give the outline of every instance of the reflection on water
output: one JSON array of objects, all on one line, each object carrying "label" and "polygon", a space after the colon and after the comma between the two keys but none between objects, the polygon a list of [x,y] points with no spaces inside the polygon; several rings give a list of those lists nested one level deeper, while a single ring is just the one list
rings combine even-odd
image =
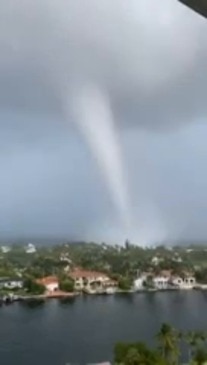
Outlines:
[{"label": "reflection on water", "polygon": [[134,303],[134,302],[136,299],[136,294],[134,293],[116,293],[115,296],[117,300],[120,300],[125,301],[130,304],[130,303]]},{"label": "reflection on water", "polygon": [[103,296],[80,296],[76,298],[69,298],[62,300],[45,300],[23,302],[0,307],[0,336],[1,340],[0,353],[1,363],[5,365],[19,364],[24,365],[34,365],[38,364],[51,365],[59,365],[68,363],[77,363],[81,364],[113,361],[113,345],[119,341],[137,341],[141,340],[153,343],[154,336],[162,322],[168,322],[182,330],[196,329],[207,330],[207,292],[191,291],[166,292],[109,295]]},{"label": "reflection on water", "polygon": [[64,297],[66,298],[61,298],[59,299],[59,303],[62,305],[71,305],[75,303],[76,298],[74,297]]},{"label": "reflection on water", "polygon": [[47,302],[43,299],[26,299],[28,300],[24,300],[20,302],[20,304],[28,308],[32,308],[31,309],[41,306]]}]

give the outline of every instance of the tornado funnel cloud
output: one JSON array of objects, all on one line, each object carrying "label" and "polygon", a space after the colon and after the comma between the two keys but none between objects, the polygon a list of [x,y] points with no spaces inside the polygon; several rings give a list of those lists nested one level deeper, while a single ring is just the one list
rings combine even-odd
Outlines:
[{"label": "tornado funnel cloud", "polygon": [[76,93],[73,104],[75,113],[75,118],[78,124],[80,130],[90,147],[95,157],[100,168],[114,203],[118,211],[123,224],[128,228],[130,220],[129,213],[129,203],[127,187],[123,167],[120,144],[109,100],[106,93],[96,87],[90,87],[92,86],[82,88]]}]

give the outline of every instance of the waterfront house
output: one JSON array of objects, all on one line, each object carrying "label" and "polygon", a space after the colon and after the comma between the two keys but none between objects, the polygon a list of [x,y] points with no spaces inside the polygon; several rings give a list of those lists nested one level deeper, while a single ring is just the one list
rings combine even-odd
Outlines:
[{"label": "waterfront house", "polygon": [[193,289],[195,287],[196,283],[195,277],[191,276],[186,276],[182,277],[178,276],[175,276],[171,278],[171,284],[180,289]]},{"label": "waterfront house", "polygon": [[36,280],[37,283],[42,285],[45,286],[46,290],[49,292],[53,292],[58,290],[59,289],[59,285],[58,278],[55,276],[49,276],[39,279]]},{"label": "waterfront house", "polygon": [[165,276],[157,276],[153,278],[153,283],[155,288],[160,290],[164,290],[169,288],[169,278]]},{"label": "waterfront house", "polygon": [[93,271],[86,270],[78,268],[69,273],[70,277],[74,280],[76,290],[81,290],[85,288],[97,287],[101,287],[104,288],[113,286],[113,287],[117,286],[117,282],[113,280],[110,279],[109,276],[104,273]]},{"label": "waterfront house", "polygon": [[171,277],[171,270],[162,270],[158,273],[160,274],[156,276],[152,279],[155,288],[160,290],[164,290],[169,288],[169,285]]}]

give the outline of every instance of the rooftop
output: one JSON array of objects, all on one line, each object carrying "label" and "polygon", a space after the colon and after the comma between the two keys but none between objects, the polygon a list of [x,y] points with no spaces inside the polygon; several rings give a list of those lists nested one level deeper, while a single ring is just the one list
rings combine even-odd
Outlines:
[{"label": "rooftop", "polygon": [[54,284],[58,283],[58,278],[55,276],[49,276],[47,277],[41,278],[36,280],[37,283],[45,286],[46,285],[56,283]]}]

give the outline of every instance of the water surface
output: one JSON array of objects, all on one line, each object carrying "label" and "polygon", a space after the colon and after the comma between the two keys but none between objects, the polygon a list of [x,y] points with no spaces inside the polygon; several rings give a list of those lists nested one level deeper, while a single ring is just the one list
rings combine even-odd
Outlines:
[{"label": "water surface", "polygon": [[0,308],[0,364],[7,365],[64,365],[68,362],[81,364],[111,360],[113,352],[113,345],[118,341],[130,341],[145,340],[150,343],[162,322],[168,322],[182,330],[193,329],[207,329],[207,292],[187,291],[185,292],[167,292],[103,296],[85,296],[77,298],[67,303],[62,303],[57,300],[50,300],[42,305],[31,307],[18,303]]}]

